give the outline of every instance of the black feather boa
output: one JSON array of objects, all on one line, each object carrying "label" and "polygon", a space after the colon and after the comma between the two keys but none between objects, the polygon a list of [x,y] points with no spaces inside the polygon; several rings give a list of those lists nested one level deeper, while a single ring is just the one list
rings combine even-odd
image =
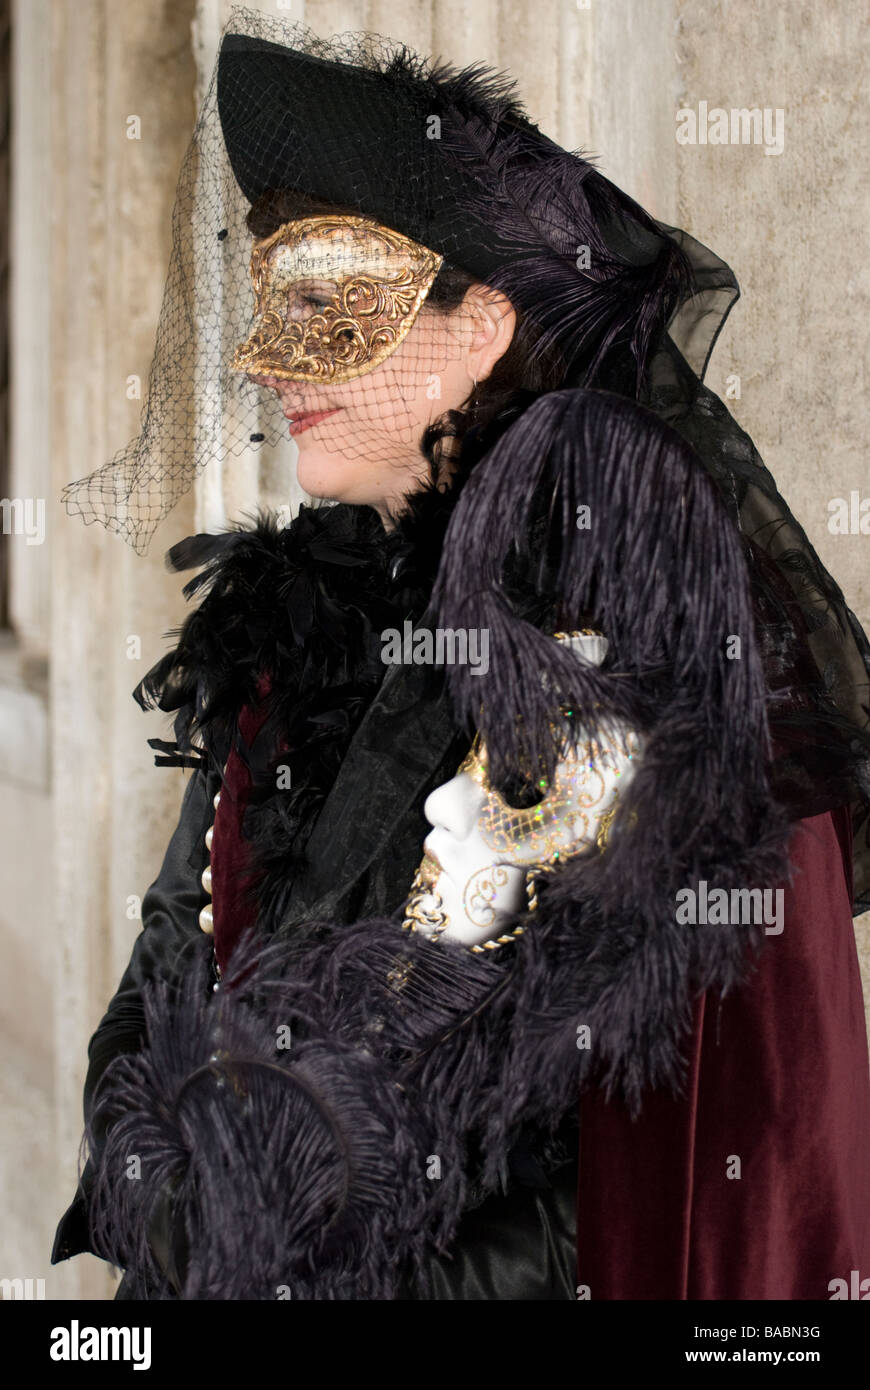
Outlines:
[{"label": "black feather boa", "polygon": [[[260,514],[253,528],[216,536],[196,536],[174,547],[169,556],[176,570],[202,564],[203,569],[184,589],[189,598],[205,591],[205,597],[179,632],[177,645],[144,679],[135,693],[140,705],[175,713],[176,748],[185,763],[200,745],[213,767],[222,768],[233,745],[249,766],[254,788],[242,825],[254,874],[247,886],[265,916],[280,913],[285,892],[304,862],[305,843],[338,772],[348,746],[384,675],[379,632],[418,614],[425,605],[426,584],[410,587],[392,568],[402,557],[402,533],[387,534],[372,509],[340,505],[326,508],[303,507],[291,525],[283,530],[272,515]],[[244,705],[259,704],[258,681],[265,672],[271,677],[271,688],[261,703],[266,719],[248,746],[239,735],[238,717]],[[276,796],[275,766],[290,755],[281,748],[292,750],[293,785]]]},{"label": "black feather boa", "polygon": [[[466,431],[449,490],[441,490],[428,479],[408,499],[388,532],[374,508],[360,505],[304,506],[286,529],[266,511],[224,533],[191,536],[169,549],[166,565],[177,571],[203,567],[184,587],[185,598],[201,600],[184,624],[170,633],[176,645],[145,676],[132,693],[140,707],[174,714],[175,743],[151,738],[157,765],[208,766],[220,772],[234,747],[251,771],[253,788],[243,823],[252,868],[247,890],[263,923],[280,922],[293,880],[305,869],[305,847],[352,739],[385,676],[380,633],[418,619],[427,609],[451,515],[475,464],[535,398],[535,393],[519,389],[487,425]],[[244,706],[257,703],[266,717],[250,747],[240,738],[237,719]],[[292,748],[292,786],[276,794],[276,770]],[[440,687],[443,672],[431,667],[424,673],[433,696]],[[261,698],[258,684],[264,671],[271,675],[271,690]]]},{"label": "black feather boa", "polygon": [[290,736],[294,749],[308,737],[325,738],[352,723],[356,704],[383,676],[378,632],[419,608],[423,590],[415,593],[396,579],[394,566],[414,525],[406,520],[403,532],[387,533],[372,508],[342,504],[326,507],[303,507],[289,527],[282,528],[273,514],[259,512],[252,526],[238,526],[227,533],[191,536],[169,550],[168,565],[179,571],[201,566],[200,573],[184,586],[185,598],[202,598],[183,626],[175,631],[176,646],[145,675],[133,695],[141,706],[175,713],[176,751],[195,760],[204,752],[214,768],[223,765],[234,743],[238,715],[244,705],[257,702],[259,677],[266,671],[273,676],[273,688],[266,700],[270,726]]}]

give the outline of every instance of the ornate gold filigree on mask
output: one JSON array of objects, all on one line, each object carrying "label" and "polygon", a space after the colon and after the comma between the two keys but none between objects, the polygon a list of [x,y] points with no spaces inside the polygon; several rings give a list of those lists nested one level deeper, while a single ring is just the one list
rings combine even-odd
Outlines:
[{"label": "ornate gold filigree on mask", "polygon": [[[636,735],[628,733],[621,749],[612,748],[595,739],[582,741],[558,763],[552,787],[543,780],[537,786],[544,796],[538,803],[524,808],[511,806],[490,783],[486,748],[478,734],[457,773],[467,773],[484,791],[486,798],[479,814],[478,825],[482,838],[497,853],[518,864],[562,862],[589,848],[590,822],[597,822],[596,843],[603,850],[615,809],[604,805],[615,796],[604,772],[621,777],[620,761],[626,758],[631,761],[640,746]],[[596,817],[596,807],[604,807]]]},{"label": "ornate gold filigree on mask", "polygon": [[444,931],[449,924],[449,917],[444,907],[443,900],[435,885],[442,868],[433,857],[426,853],[414,877],[406,906],[403,928],[415,931],[421,928],[425,934],[433,939]]},{"label": "ornate gold filigree on mask", "polygon": [[[604,852],[619,806],[619,791],[613,780],[632,770],[630,764],[641,751],[642,741],[634,731],[627,731],[612,742],[597,738],[580,740],[560,757],[551,786],[542,778],[536,785],[542,799],[528,807],[512,807],[490,782],[486,748],[478,732],[456,775],[465,771],[483,791],[485,798],[476,822],[482,839],[493,851],[493,862],[477,871],[466,883],[462,901],[464,915],[470,923],[487,929],[496,919],[495,901],[498,888],[507,882],[507,865],[523,867],[528,914],[533,915],[538,909],[538,888],[541,877],[558,872],[560,865],[584,853]],[[439,936],[452,926],[437,888],[442,865],[427,852],[415,877],[405,909],[404,928]],[[467,948],[476,954],[486,955],[519,938],[525,932],[522,923],[507,932]],[[585,629],[581,632],[555,633],[556,640],[569,641],[578,637],[602,636],[597,630]],[[552,724],[554,738],[564,735],[564,725]],[[560,709],[565,720],[572,718],[572,711],[564,705]]]},{"label": "ornate gold filigree on mask", "polygon": [[367,373],[391,355],[409,332],[442,264],[442,257],[395,231],[364,217],[338,215],[303,218],[288,222],[269,237],[254,243],[251,260],[256,319],[250,337],[236,349],[231,366],[237,371],[289,380],[341,384]]},{"label": "ornate gold filigree on mask", "polygon": [[507,867],[499,863],[495,863],[479,870],[473,874],[464,887],[462,901],[463,909],[469,921],[475,926],[488,927],[494,922],[496,914],[494,904],[499,888],[506,885],[509,877]]}]

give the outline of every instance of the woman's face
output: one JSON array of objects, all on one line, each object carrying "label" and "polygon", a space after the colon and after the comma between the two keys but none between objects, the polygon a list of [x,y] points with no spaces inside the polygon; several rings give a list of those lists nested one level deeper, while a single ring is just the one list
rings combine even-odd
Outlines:
[{"label": "woman's face", "polygon": [[385,361],[362,376],[342,384],[289,381],[272,376],[249,374],[251,380],[275,391],[299,451],[297,475],[300,486],[313,497],[373,506],[385,516],[428,475],[428,462],[419,448],[426,428],[448,410],[461,408],[473,390],[474,378],[468,369],[473,332],[472,316],[462,306],[446,314],[424,305],[406,337]]},{"label": "woman's face", "polygon": [[345,215],[320,215],[288,222],[270,236],[254,243],[250,265],[255,299],[255,322],[248,340],[237,348],[232,365],[255,383],[275,391],[299,449],[298,482],[310,496],[376,507],[388,525],[388,513],[430,473],[420,444],[428,427],[447,411],[461,409],[477,381],[486,377],[513,337],[516,316],[508,299],[483,285],[473,284],[457,307],[447,312],[432,306],[427,298],[442,263],[439,255],[370,219]]}]

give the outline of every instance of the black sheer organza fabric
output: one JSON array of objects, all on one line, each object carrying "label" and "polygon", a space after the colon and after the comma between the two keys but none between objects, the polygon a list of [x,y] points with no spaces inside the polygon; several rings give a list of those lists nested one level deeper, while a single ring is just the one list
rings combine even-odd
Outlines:
[{"label": "black sheer organza fabric", "polygon": [[[795,818],[816,815],[843,803],[851,806],[853,834],[853,910],[856,915],[870,908],[870,645],[863,629],[780,492],[748,434],[741,430],[719,398],[705,387],[677,346],[680,341],[688,354],[707,352],[703,318],[709,327],[716,314],[686,317],[659,340],[641,399],[689,440],[718,486],[742,532],[754,597],[758,636],[770,689],[779,693],[771,723],[776,757],[773,782],[778,796]],[[707,264],[715,259],[706,248],[699,248]]]},{"label": "black sheer organza fabric", "polygon": [[685,232],[658,222],[600,174],[587,157],[560,149],[527,118],[511,80],[478,65],[460,71],[368,33],[328,40],[281,18],[241,9],[231,12],[215,72],[181,171],[174,214],[172,253],[140,434],[108,464],[63,490],[67,510],[112,528],[144,554],[157,526],[208,464],[272,450],[286,437],[286,421],[274,393],[231,369],[233,350],[251,331],[254,308],[249,276],[251,237],[245,222],[252,200],[269,190],[290,189],[370,216],[445,256],[445,267],[462,269],[505,293],[535,329],[535,353],[557,350],[565,367],[559,386],[602,387],[637,399],[682,432],[723,493],[744,538],[769,685],[781,694],[773,730],[777,747],[776,791],[796,819],[845,803],[852,805],[855,840],[855,910],[870,908],[870,645],[749,438],[703,381],[713,346],[740,289],[726,262]]}]

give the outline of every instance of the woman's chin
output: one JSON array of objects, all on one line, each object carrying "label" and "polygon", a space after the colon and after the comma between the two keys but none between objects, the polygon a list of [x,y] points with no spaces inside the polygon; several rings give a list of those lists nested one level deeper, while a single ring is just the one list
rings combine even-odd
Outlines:
[{"label": "woman's chin", "polygon": [[325,500],[343,500],[342,468],[340,457],[336,455],[326,455],[314,445],[310,448],[300,447],[297,465],[297,480],[300,488],[313,497]]}]

